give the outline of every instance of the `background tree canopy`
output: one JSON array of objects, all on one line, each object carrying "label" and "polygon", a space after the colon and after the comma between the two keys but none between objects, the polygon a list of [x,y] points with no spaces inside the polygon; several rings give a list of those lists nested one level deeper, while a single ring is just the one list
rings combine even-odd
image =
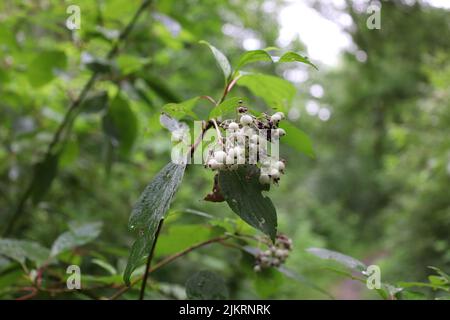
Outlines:
[{"label": "background tree canopy", "polygon": [[[426,1],[382,1],[381,29],[370,30],[366,25],[370,1],[300,1],[329,21],[339,23],[346,19],[343,29],[352,41],[334,65],[327,64],[314,57],[298,36],[289,41],[280,41],[285,1],[253,0],[217,1],[79,0],[81,29],[69,30],[66,26],[70,2],[47,0],[25,1],[5,0],[0,5],[0,299],[62,298],[77,299],[123,298],[137,300],[145,263],[137,258],[132,269],[126,268],[136,234],[127,229],[131,212],[143,190],[150,190],[151,215],[161,209],[166,218],[157,241],[145,295],[146,299],[329,299],[434,299],[449,298],[450,245],[450,12],[446,9],[432,6]],[[225,202],[215,203],[202,200],[212,189],[214,174],[199,164],[176,169],[173,176],[160,176],[166,183],[158,183],[158,174],[171,159],[171,134],[160,122],[161,111],[184,121],[215,118],[232,107],[243,97],[246,105],[258,112],[284,110],[288,121],[281,127],[288,131],[279,151],[286,162],[286,173],[278,186],[272,186],[269,194],[278,214],[278,248],[291,250],[284,265],[255,272],[254,266],[263,251],[273,246],[264,233],[248,225],[245,215]],[[213,110],[208,99],[189,99],[206,95],[218,102],[224,93],[224,80],[230,80],[241,68],[241,77],[221,107]],[[79,265],[82,273],[82,289],[73,291],[66,287],[68,265]],[[380,266],[382,286],[379,290],[366,289],[367,265]],[[154,221],[152,235],[141,229],[134,247],[147,254],[159,220]],[[171,197],[162,200],[156,192],[163,189],[169,193],[179,190],[166,213]],[[131,275],[132,288],[124,286],[123,273]],[[234,68],[228,71],[221,54],[225,55]],[[260,202],[261,187],[250,193]],[[265,233],[274,238],[274,229]],[[213,45],[212,51],[201,40]]]}]

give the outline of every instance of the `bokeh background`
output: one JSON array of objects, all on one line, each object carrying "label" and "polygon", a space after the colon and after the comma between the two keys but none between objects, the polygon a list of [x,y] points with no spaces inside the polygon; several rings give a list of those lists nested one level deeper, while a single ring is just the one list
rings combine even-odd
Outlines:
[{"label": "bokeh background", "polygon": [[[297,92],[287,117],[311,137],[317,158],[311,159],[284,145],[280,153],[287,161],[287,172],[279,186],[272,189],[271,196],[279,215],[279,230],[293,239],[294,249],[286,265],[341,299],[377,299],[377,295],[361,284],[329,271],[321,260],[304,251],[310,247],[329,248],[380,266],[384,281],[424,281],[430,273],[429,265],[450,271],[450,4],[446,1],[346,1],[342,0],[316,1],[233,0],[227,1],[162,0],[154,2],[141,18],[114,60],[118,71],[102,75],[93,90],[105,90],[110,97],[121,91],[122,103],[129,105],[132,115],[123,126],[127,140],[127,147],[116,149],[102,126],[102,111],[84,112],[77,117],[72,132],[65,137],[57,173],[49,191],[38,204],[26,203],[16,224],[5,237],[36,241],[48,247],[57,236],[66,230],[69,222],[103,221],[103,232],[94,242],[67,255],[67,262],[77,260],[93,277],[104,272],[92,259],[105,261],[120,272],[124,268],[133,236],[126,228],[132,206],[145,186],[170,158],[170,135],[158,122],[162,105],[201,95],[219,97],[223,89],[223,76],[206,47],[197,43],[203,39],[218,47],[233,63],[245,51],[273,46],[307,55],[319,70],[300,64],[276,65],[265,63],[250,66],[247,70],[273,72],[295,84]],[[41,160],[69,105],[92,73],[86,62],[105,55],[140,4],[140,0],[56,1],[48,0],[18,1],[4,0],[0,5],[0,228],[5,230],[31,180],[33,165]],[[210,269],[224,275],[232,298],[321,299],[328,297],[307,286],[279,277],[261,280],[243,267],[241,254],[223,247],[213,246],[199,250],[152,275],[160,290],[148,290],[149,298],[183,297],[183,287],[188,276],[198,269]],[[199,166],[190,166],[171,210],[175,213],[197,210],[218,217],[234,219],[234,215],[226,205],[201,201],[211,188],[212,173]],[[189,223],[170,225],[162,231],[161,250],[156,252],[156,260],[169,251],[182,248],[194,236],[201,237],[201,223],[194,218],[184,218]],[[23,281],[23,274],[12,267],[10,260],[0,256],[0,298],[15,298]],[[81,29],[73,32],[65,28],[66,10],[71,3],[81,7]],[[369,4],[381,4],[381,30],[369,30],[366,25]],[[248,97],[253,108],[266,111],[265,103],[242,88],[232,94]],[[52,174],[41,167],[43,179]],[[53,298],[41,292],[41,298]]]}]

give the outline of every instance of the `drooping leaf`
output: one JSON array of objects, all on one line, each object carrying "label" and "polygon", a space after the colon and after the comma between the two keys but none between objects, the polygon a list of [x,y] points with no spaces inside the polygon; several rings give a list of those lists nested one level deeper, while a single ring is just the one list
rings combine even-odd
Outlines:
[{"label": "drooping leaf", "polygon": [[40,202],[43,198],[50,188],[53,181],[56,176],[58,167],[59,154],[51,154],[42,161],[38,163],[34,166],[34,173],[32,183],[32,195],[31,195],[33,203],[36,204]]},{"label": "drooping leaf", "polygon": [[102,111],[108,108],[108,95],[106,91],[102,91],[97,93],[90,95],[85,99],[83,101],[80,106],[80,108],[82,112],[89,113],[94,113]]},{"label": "drooping leaf", "polygon": [[186,164],[176,164],[171,162],[162,169],[144,190],[134,207],[129,222],[129,228],[137,232],[137,238],[132,247],[124,275],[123,277],[126,284],[129,284],[132,272],[143,263],[145,259],[148,255],[156,234],[157,229],[160,222],[164,217],[177,190],[183,178]]},{"label": "drooping leaf", "polygon": [[195,97],[188,100],[178,103],[170,103],[163,106],[162,111],[162,112],[166,113],[172,117],[178,119],[180,119],[186,116],[189,116],[195,119],[197,119],[197,118],[196,114],[192,111],[195,106],[200,98],[201,97]]},{"label": "drooping leaf", "polygon": [[240,57],[235,69],[236,71],[239,70],[244,66],[251,63],[255,62],[264,61],[268,61],[272,62],[272,58],[270,54],[265,50],[253,50],[245,52],[241,57]]},{"label": "drooping leaf", "polygon": [[368,268],[364,263],[354,258],[335,251],[330,250],[321,248],[310,248],[306,251],[322,259],[326,259],[335,261],[353,270],[360,272],[364,271]]},{"label": "drooping leaf", "polygon": [[116,62],[119,68],[119,69],[123,75],[127,75],[131,73],[135,72],[139,70],[146,64],[149,62],[149,59],[146,59],[131,55],[121,54],[121,55],[117,57]]},{"label": "drooping leaf", "polygon": [[296,88],[289,81],[273,76],[261,74],[246,74],[241,76],[237,82],[237,85],[243,86],[248,88],[254,95],[262,98],[268,105],[272,107],[277,106],[284,105],[291,102],[296,93]]},{"label": "drooping leaf", "polygon": [[103,260],[98,259],[94,259],[93,258],[92,263],[97,265],[107,271],[108,273],[112,275],[116,275],[117,273],[117,272],[116,268],[109,263]]},{"label": "drooping leaf", "polygon": [[241,98],[237,97],[233,97],[224,101],[220,104],[212,109],[209,115],[209,119],[216,118],[223,116],[227,114],[234,113],[239,105],[240,100],[241,101],[245,101]]},{"label": "drooping leaf", "polygon": [[278,63],[293,62],[299,62],[307,64],[313,67],[318,70],[317,66],[312,63],[309,59],[309,58],[305,56],[301,56],[300,54],[293,52],[288,52],[284,54],[283,54],[279,60],[277,61]]},{"label": "drooping leaf", "polygon": [[44,51],[37,54],[28,66],[27,74],[30,84],[34,87],[40,87],[51,81],[54,78],[56,69],[65,69],[67,64],[67,57],[63,51],[53,50],[47,50],[49,51]]},{"label": "drooping leaf", "polygon": [[225,282],[223,278],[212,272],[208,271],[201,271],[196,273],[187,280],[186,285],[186,292],[188,299],[195,300],[221,300],[228,299],[229,294]]},{"label": "drooping leaf", "polygon": [[245,221],[252,226],[269,235],[272,240],[274,240],[277,232],[277,219],[276,210],[272,202],[268,197],[263,195],[261,191],[267,191],[269,186],[260,184],[259,179],[260,169],[253,165],[240,165],[238,169],[234,171],[220,171],[219,176],[219,183],[222,193],[231,209]]},{"label": "drooping leaf", "polygon": [[222,70],[224,74],[226,82],[230,76],[232,71],[231,66],[226,56],[219,50],[208,42],[202,40],[198,43],[204,44],[208,46],[212,52],[216,60],[216,61]]},{"label": "drooping leaf", "polygon": [[48,260],[50,253],[49,249],[42,246],[39,243],[30,241],[23,240],[7,239],[0,239],[0,255],[3,255],[20,263],[24,264],[27,258],[28,259],[35,262],[38,267]]},{"label": "drooping leaf", "polygon": [[305,154],[310,157],[314,158],[315,154],[313,148],[312,142],[308,135],[304,132],[292,124],[287,121],[281,121],[279,127],[284,129],[286,131],[286,135],[281,138],[280,141],[287,144],[296,150]]},{"label": "drooping leaf", "polygon": [[111,103],[107,113],[103,118],[103,127],[104,131],[110,140],[113,146],[117,147],[120,153],[126,156],[130,153],[138,134],[138,124],[136,116],[132,110],[127,100],[118,94]]},{"label": "drooping leaf", "polygon": [[70,226],[70,230],[60,235],[54,242],[51,249],[51,256],[54,257],[68,250],[81,246],[90,242],[97,238],[101,232],[102,224],[101,222],[95,222],[79,225],[74,225]]}]

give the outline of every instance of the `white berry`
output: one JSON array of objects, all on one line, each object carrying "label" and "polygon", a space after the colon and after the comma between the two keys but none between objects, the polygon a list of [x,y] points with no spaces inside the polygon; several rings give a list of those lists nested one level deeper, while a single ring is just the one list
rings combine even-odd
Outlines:
[{"label": "white berry", "polygon": [[275,167],[281,172],[283,172],[285,170],[285,166],[284,162],[280,161],[277,162]]},{"label": "white berry", "polygon": [[276,113],[277,114],[272,115],[271,117],[271,121],[274,123],[278,123],[282,119],[280,115]]},{"label": "white berry", "polygon": [[237,130],[239,129],[239,125],[235,122],[231,122],[228,127],[230,130]]},{"label": "white berry", "polygon": [[253,120],[251,116],[249,115],[243,115],[240,119],[240,123],[245,126],[248,125],[253,122]]},{"label": "white berry", "polygon": [[278,170],[274,168],[272,168],[270,172],[270,174],[271,178],[276,179],[280,177],[280,174]]},{"label": "white berry", "polygon": [[277,115],[281,118],[279,119],[284,119],[285,118],[285,114],[282,112],[276,112],[275,115]]},{"label": "white berry", "polygon": [[265,174],[261,174],[259,178],[259,182],[262,184],[269,184],[270,182],[270,178],[269,176]]},{"label": "white berry", "polygon": [[224,163],[224,159],[225,160],[227,155],[226,154],[224,151],[219,150],[214,153],[214,159],[219,163]]}]

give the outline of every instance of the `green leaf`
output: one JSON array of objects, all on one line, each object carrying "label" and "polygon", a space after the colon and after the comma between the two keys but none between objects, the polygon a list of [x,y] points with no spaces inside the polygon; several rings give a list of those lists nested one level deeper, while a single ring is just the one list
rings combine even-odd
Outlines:
[{"label": "green leaf", "polygon": [[292,62],[301,62],[309,65],[313,67],[317,70],[318,70],[317,66],[312,63],[306,56],[301,56],[301,55],[294,52],[288,52],[284,54],[283,55],[277,62],[279,63]]},{"label": "green leaf", "polygon": [[128,101],[119,94],[118,94],[111,103],[107,113],[103,118],[103,127],[104,131],[109,138],[113,146],[117,147],[120,153],[126,156],[130,153],[138,134],[137,119],[134,113],[129,105]]},{"label": "green leaf", "polygon": [[55,50],[48,50],[50,51],[39,52],[31,61],[28,67],[27,74],[28,79],[30,83],[33,87],[40,87],[51,81],[55,75],[55,70],[60,69],[65,69],[67,64],[67,58],[64,52]]},{"label": "green leaf", "polygon": [[255,62],[264,61],[268,61],[273,62],[272,58],[270,54],[264,50],[251,50],[253,51],[248,51],[243,54],[240,58],[236,66],[235,71],[239,70],[244,66],[251,63]]},{"label": "green leaf", "polygon": [[123,75],[127,75],[135,72],[139,70],[146,64],[151,60],[147,59],[146,59],[131,55],[127,55],[121,54],[116,60],[117,65]]},{"label": "green leaf", "polygon": [[35,262],[38,267],[48,260],[50,251],[36,242],[22,240],[8,239],[0,239],[0,255],[3,255],[20,263],[20,264],[24,264],[27,258],[28,259]]},{"label": "green leaf", "polygon": [[225,78],[226,82],[230,76],[232,71],[231,66],[228,60],[224,54],[215,47],[211,45],[211,44],[203,40],[198,43],[203,44],[204,44],[208,46],[212,52],[216,60],[216,61],[224,73]]},{"label": "green leaf", "polygon": [[209,119],[216,118],[223,116],[230,113],[234,113],[239,105],[239,102],[244,100],[243,99],[238,97],[234,97],[234,98],[227,99],[217,106],[213,108],[209,115]]},{"label": "green leaf", "polygon": [[219,176],[219,183],[222,193],[231,209],[245,221],[252,226],[260,230],[269,236],[274,241],[277,230],[277,219],[276,210],[271,200],[261,193],[268,190],[268,185],[263,185],[259,183],[260,169],[253,165],[240,165],[238,169],[234,171],[220,171]]},{"label": "green leaf", "polygon": [[167,229],[165,226],[165,232],[159,236],[157,247],[158,248],[157,253],[159,255],[170,255],[183,250],[190,246],[201,242],[207,240],[211,237],[212,233],[212,229],[207,227],[204,225],[174,225]]},{"label": "green leaf", "polygon": [[50,188],[53,181],[56,176],[58,168],[58,163],[59,155],[55,154],[51,154],[42,161],[38,163],[34,166],[34,173],[32,183],[32,193],[31,197],[34,204],[39,203],[43,198]]},{"label": "green leaf", "polygon": [[315,154],[313,148],[312,142],[308,135],[304,132],[292,124],[286,121],[281,121],[279,127],[284,129],[286,131],[286,135],[281,138],[280,141],[290,146],[296,150],[305,154],[310,157],[314,158]]},{"label": "green leaf", "polygon": [[102,91],[94,94],[89,95],[86,99],[84,99],[79,108],[83,111],[81,112],[90,113],[96,113],[104,110],[108,108],[108,95],[106,91]]},{"label": "green leaf", "polygon": [[51,256],[54,257],[64,252],[69,250],[83,245],[92,241],[98,237],[101,231],[102,226],[102,222],[95,222],[79,225],[74,225],[70,226],[70,230],[60,235],[54,242],[52,246],[51,252]]},{"label": "green leaf", "polygon": [[186,285],[186,292],[188,299],[195,300],[221,300],[228,299],[229,294],[225,282],[223,278],[210,271],[201,271],[196,273],[187,280]]},{"label": "green leaf", "polygon": [[200,98],[201,97],[195,97],[188,100],[178,103],[170,103],[163,106],[162,111],[162,112],[166,113],[172,117],[178,119],[180,119],[186,116],[189,116],[195,119],[197,119],[197,118],[196,114],[192,111],[195,106]]},{"label": "green leaf", "polygon": [[92,263],[97,265],[105,270],[112,275],[116,275],[117,273],[117,271],[114,266],[113,266],[107,262],[103,260],[98,259],[94,259],[93,258]]},{"label": "green leaf", "polygon": [[326,259],[335,261],[353,270],[360,272],[364,271],[368,268],[364,263],[354,258],[335,251],[330,250],[321,248],[310,248],[306,250],[306,251],[322,259]]},{"label": "green leaf", "polygon": [[270,268],[271,269],[264,269],[261,271],[255,273],[254,288],[255,286],[256,291],[261,298],[266,299],[272,296],[279,291],[283,283],[284,279],[281,273],[274,269]]},{"label": "green leaf", "polygon": [[144,190],[134,207],[129,222],[129,229],[138,231],[137,238],[132,247],[126,268],[123,278],[127,286],[130,282],[130,277],[133,271],[142,264],[148,255],[156,234],[157,229],[160,222],[164,217],[177,190],[183,178],[186,164],[177,164],[169,162],[157,175]]},{"label": "green leaf", "polygon": [[289,81],[273,76],[261,74],[246,74],[239,78],[237,82],[237,85],[243,86],[248,88],[254,95],[260,97],[270,106],[277,106],[284,105],[291,102],[294,97],[296,93],[296,88]]}]

